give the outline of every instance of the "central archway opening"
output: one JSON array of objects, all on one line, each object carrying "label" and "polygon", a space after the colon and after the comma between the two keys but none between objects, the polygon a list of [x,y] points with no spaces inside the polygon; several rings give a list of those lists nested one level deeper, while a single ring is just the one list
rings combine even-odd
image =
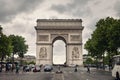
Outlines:
[{"label": "central archway opening", "polygon": [[58,39],[54,41],[53,44],[53,64],[55,64],[53,65],[62,64],[60,65],[65,64],[66,60],[66,44],[64,40]]}]

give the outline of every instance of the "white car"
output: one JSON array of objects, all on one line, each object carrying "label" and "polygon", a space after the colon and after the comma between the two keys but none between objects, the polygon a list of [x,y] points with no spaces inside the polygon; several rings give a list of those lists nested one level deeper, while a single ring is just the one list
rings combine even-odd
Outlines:
[{"label": "white car", "polygon": [[75,67],[77,65],[75,64],[70,64],[69,67]]},{"label": "white car", "polygon": [[39,65],[37,65],[33,68],[33,72],[40,72],[41,70],[41,69]]}]

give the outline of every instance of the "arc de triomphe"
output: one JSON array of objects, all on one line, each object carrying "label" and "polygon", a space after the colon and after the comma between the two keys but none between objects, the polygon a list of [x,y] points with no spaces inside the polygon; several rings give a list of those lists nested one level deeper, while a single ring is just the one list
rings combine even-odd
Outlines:
[{"label": "arc de triomphe", "polygon": [[65,42],[66,46],[66,63],[67,65],[74,64],[81,65],[83,64],[82,51],[82,29],[83,31],[82,20],[80,19],[38,19],[37,22],[37,26],[35,26],[37,38],[36,41],[36,64],[41,64],[45,65],[46,64],[51,64],[52,66],[53,62],[53,43],[57,40],[63,40]]}]

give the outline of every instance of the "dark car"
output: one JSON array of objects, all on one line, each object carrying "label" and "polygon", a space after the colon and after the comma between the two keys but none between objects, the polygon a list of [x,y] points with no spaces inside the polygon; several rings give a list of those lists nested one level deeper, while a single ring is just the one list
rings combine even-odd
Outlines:
[{"label": "dark car", "polygon": [[29,66],[23,66],[23,71],[27,72],[31,71],[31,67]]},{"label": "dark car", "polygon": [[44,71],[47,72],[51,72],[53,69],[51,65],[45,65],[44,67]]},{"label": "dark car", "polygon": [[36,66],[33,68],[33,72],[40,72],[41,70],[40,66]]}]

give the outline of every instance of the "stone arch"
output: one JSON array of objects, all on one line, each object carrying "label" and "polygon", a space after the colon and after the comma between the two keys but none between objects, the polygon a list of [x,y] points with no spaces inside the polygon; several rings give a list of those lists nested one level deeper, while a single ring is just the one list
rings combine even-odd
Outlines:
[{"label": "stone arch", "polygon": [[67,39],[63,37],[65,36],[58,36],[60,35],[56,36],[56,37],[52,39],[52,44],[57,40],[62,40],[66,43],[64,44],[67,44],[66,40]]},{"label": "stone arch", "polygon": [[58,39],[63,40],[65,42],[66,46],[66,53],[67,61],[66,59],[67,63],[66,63],[67,65],[74,64],[81,65],[83,64],[82,51],[82,31],[84,27],[82,25],[82,20],[80,19],[38,19],[37,22],[37,26],[35,26],[37,36],[36,43],[36,64],[40,65],[41,64],[51,64],[52,66],[53,60],[52,61],[53,57],[52,59],[53,51],[53,43]]},{"label": "stone arch", "polygon": [[[68,39],[64,38],[64,36],[58,36],[60,35],[56,36],[53,40],[52,38],[52,49],[54,48],[53,44],[56,42],[54,41],[61,40],[65,43],[66,50],[64,51],[66,51],[65,54],[66,55],[67,55],[67,44],[66,40]],[[54,53],[53,55],[53,51],[53,49],[52,51],[52,60],[53,58]],[[67,61],[67,57],[66,56],[66,61]]]}]

